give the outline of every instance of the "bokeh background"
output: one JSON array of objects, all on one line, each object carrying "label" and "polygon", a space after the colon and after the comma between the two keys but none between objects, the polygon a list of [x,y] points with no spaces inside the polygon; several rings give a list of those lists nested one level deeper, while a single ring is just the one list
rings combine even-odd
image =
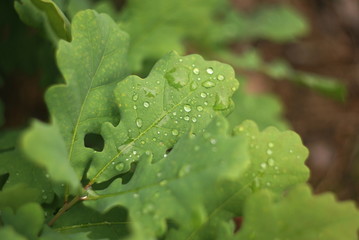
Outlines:
[{"label": "bokeh background", "polygon": [[[321,94],[307,86],[303,86],[287,79],[280,80],[255,68],[236,66],[237,74],[247,79],[245,91],[257,95],[270,93],[276,96],[283,105],[283,116],[289,124],[302,138],[305,146],[309,147],[310,153],[307,163],[311,170],[310,182],[315,192],[318,193],[330,190],[336,193],[339,199],[352,199],[359,203],[359,6],[358,0],[231,0],[230,4],[232,9],[244,15],[255,15],[259,9],[265,9],[274,6],[284,5],[295,10],[306,24],[307,28],[304,33],[284,41],[258,35],[226,42],[226,48],[234,56],[240,56],[254,49],[265,63],[277,59],[282,59],[296,71],[308,72],[332,78],[346,87],[347,93],[343,102]],[[0,1],[0,90],[3,114],[1,130],[24,128],[33,117],[47,121],[48,115],[43,98],[44,93],[48,85],[62,81],[53,76],[59,75],[53,55],[55,47],[44,35],[44,31],[34,26],[28,26],[21,21],[13,7],[15,1]],[[204,53],[197,40],[197,44],[185,41],[186,53]],[[121,0],[112,0],[109,4],[113,6],[113,14],[120,13],[128,2]],[[258,22],[252,21],[253,26],[247,26],[247,30],[258,27]],[[280,30],[278,23],[271,31]],[[214,57],[213,53],[208,53],[208,58]],[[264,111],[259,108],[253,111]],[[286,24],[285,18],[282,24]]]}]

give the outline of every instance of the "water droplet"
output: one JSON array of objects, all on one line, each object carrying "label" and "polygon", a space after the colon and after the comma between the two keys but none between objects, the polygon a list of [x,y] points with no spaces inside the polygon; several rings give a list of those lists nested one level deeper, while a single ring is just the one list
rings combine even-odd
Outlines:
[{"label": "water droplet", "polygon": [[187,68],[183,67],[177,67],[179,68],[174,68],[169,71],[165,74],[165,78],[167,79],[169,85],[175,88],[181,88],[187,85],[189,80],[189,73]]},{"label": "water droplet", "polygon": [[195,122],[193,123],[197,122],[197,119],[195,117],[192,117],[192,122]]},{"label": "water droplet", "polygon": [[164,154],[163,156],[164,158],[168,157],[168,154]]},{"label": "water droplet", "polygon": [[206,98],[207,96],[207,94],[203,92],[199,95],[203,98]]},{"label": "water droplet", "polygon": [[272,155],[273,151],[272,153],[272,150],[269,149],[265,152],[269,155]]},{"label": "water droplet", "polygon": [[207,88],[211,88],[215,86],[216,84],[213,82],[208,80],[208,81],[203,82],[202,85],[203,87]]},{"label": "water droplet", "polygon": [[145,154],[149,156],[150,154],[151,156],[151,151],[147,150],[146,149]]},{"label": "water droplet", "polygon": [[145,108],[148,108],[150,105],[150,103],[146,101],[143,103],[143,104]]},{"label": "water droplet", "polygon": [[196,82],[192,82],[190,86],[190,90],[192,90],[192,91],[198,88],[198,84]]},{"label": "water droplet", "polygon": [[274,145],[271,141],[269,144],[268,142],[268,147],[273,148],[274,146]]},{"label": "water droplet", "polygon": [[191,112],[191,106],[187,104],[185,105],[184,106],[184,110],[187,112]]},{"label": "water droplet", "polygon": [[193,71],[194,74],[198,75],[200,72],[201,71],[197,68],[194,68]]},{"label": "water droplet", "polygon": [[140,142],[143,146],[145,143],[145,141],[143,140]]},{"label": "water droplet", "polygon": [[172,131],[172,135],[175,136],[177,136],[179,133],[177,129],[173,129]]},{"label": "water droplet", "polygon": [[189,121],[190,117],[189,119],[189,116],[185,116],[184,119],[185,121]]},{"label": "water droplet", "polygon": [[164,186],[169,182],[166,180],[164,180],[160,182],[160,186]]},{"label": "water droplet", "polygon": [[217,140],[212,138],[211,140],[210,138],[210,143],[212,144],[216,144],[217,142]]},{"label": "water droplet", "polygon": [[231,102],[230,98],[229,98],[225,96],[219,95],[221,94],[216,94],[215,105],[214,103],[213,109],[216,110],[223,110],[228,109],[230,105],[230,100]]},{"label": "water droplet", "polygon": [[123,170],[125,165],[122,163],[118,163],[120,164],[117,164],[115,168],[117,169],[115,170],[122,171]]},{"label": "water droplet", "polygon": [[197,110],[200,112],[203,111],[203,107],[201,106],[197,106]]},{"label": "water droplet", "polygon": [[143,119],[137,118],[136,120],[136,124],[138,128],[141,128],[143,123],[142,120]]},{"label": "water droplet", "polygon": [[275,159],[272,158],[268,159],[268,165],[270,166],[274,166],[275,161],[273,160]]},{"label": "water droplet", "polygon": [[178,114],[175,112],[171,113],[175,116]]},{"label": "water droplet", "polygon": [[146,214],[150,213],[154,211],[154,206],[151,204],[146,204],[143,209],[143,213]]},{"label": "water droplet", "polygon": [[181,177],[182,177],[190,172],[191,168],[191,167],[190,165],[186,165],[182,167],[179,171],[178,176]]},{"label": "water droplet", "polygon": [[217,79],[220,81],[222,81],[226,78],[222,75],[220,73],[217,77]]},{"label": "water droplet", "polygon": [[133,109],[136,110],[137,108],[136,104],[135,106],[134,104]]},{"label": "water droplet", "polygon": [[151,139],[154,141],[158,140],[154,137]]},{"label": "water droplet", "polygon": [[213,74],[214,72],[212,67],[208,67],[206,70],[207,73],[209,74]]},{"label": "water droplet", "polygon": [[206,105],[207,107],[208,103],[207,100],[206,102],[205,100],[204,105]]},{"label": "water droplet", "polygon": [[266,163],[261,163],[261,165],[260,165],[262,169],[266,169],[267,165]]},{"label": "water droplet", "polygon": [[135,156],[137,153],[137,151],[134,150],[133,153]]},{"label": "water droplet", "polygon": [[138,193],[134,193],[133,196],[134,198],[138,198],[139,196],[139,194]]},{"label": "water droplet", "polygon": [[291,149],[288,151],[291,153],[293,153],[293,150]]},{"label": "water droplet", "polygon": [[137,101],[138,99],[138,94],[136,92],[132,97],[133,102],[134,101]]}]

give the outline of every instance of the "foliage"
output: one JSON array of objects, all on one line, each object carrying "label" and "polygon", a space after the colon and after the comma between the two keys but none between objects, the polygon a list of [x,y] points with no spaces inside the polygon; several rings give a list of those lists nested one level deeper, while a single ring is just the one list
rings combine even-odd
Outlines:
[{"label": "foliage", "polygon": [[[108,15],[91,10],[77,11],[90,3],[84,0],[76,3],[71,1],[58,7],[48,0],[21,0],[14,5],[24,21],[45,24],[44,32],[51,35],[53,43],[57,47],[56,58],[64,83],[51,86],[44,95],[50,114],[50,123],[35,121],[24,131],[3,131],[0,141],[0,238],[5,239],[137,239],[311,239],[356,239],[356,232],[359,226],[359,213],[351,203],[338,203],[331,194],[315,197],[305,183],[310,175],[304,162],[309,154],[297,134],[287,130],[287,124],[279,118],[280,106],[276,101],[266,97],[247,96],[243,89],[237,90],[240,85],[231,66],[215,61],[208,61],[198,55],[183,56],[175,51],[162,55],[170,49],[184,51],[182,41],[189,38],[198,43],[205,33],[208,39],[203,46],[220,45],[237,35],[220,40],[213,33],[233,21],[225,18],[221,24],[213,20],[229,6],[218,0],[208,1],[206,6],[202,1],[159,1],[158,12],[148,11],[155,5],[150,1],[132,1],[118,18],[119,25]],[[294,33],[289,28],[276,34],[260,29],[248,37],[269,37],[274,40],[290,39]],[[160,58],[144,78],[129,73],[140,70],[146,58]],[[208,17],[211,21],[189,31],[185,31],[197,18]],[[298,31],[305,29],[292,11],[279,10],[301,26]],[[71,12],[71,42],[65,15],[60,10]],[[243,217],[243,226],[236,232],[234,217]],[[261,109],[264,104],[268,109],[262,115],[252,111]],[[264,20],[252,16],[248,22]],[[167,45],[158,44],[163,35]],[[148,24],[159,27],[148,31]],[[108,4],[100,7],[109,12]],[[193,8],[181,7],[191,3]],[[273,9],[265,13],[271,16]],[[177,28],[169,28],[171,22]]]}]

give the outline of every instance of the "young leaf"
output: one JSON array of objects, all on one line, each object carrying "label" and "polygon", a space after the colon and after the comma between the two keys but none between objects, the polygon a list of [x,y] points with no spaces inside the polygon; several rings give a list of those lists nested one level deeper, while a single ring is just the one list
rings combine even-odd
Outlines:
[{"label": "young leaf", "polygon": [[264,94],[252,94],[244,92],[243,85],[240,89],[234,93],[233,98],[235,105],[234,110],[229,114],[228,119],[232,128],[233,128],[245,120],[253,120],[258,126],[260,130],[262,130],[270,126],[272,126],[282,130],[288,129],[289,127],[288,123],[282,118],[282,106],[280,102],[274,95]]},{"label": "young leaf", "polygon": [[70,234],[74,234],[87,233],[88,237],[92,239],[107,239],[111,240],[124,239],[124,237],[128,235],[129,231],[128,229],[127,214],[127,210],[120,208],[113,208],[109,211],[104,214],[101,214],[97,211],[93,209],[86,207],[82,204],[78,204],[71,209],[72,210],[66,212],[53,226],[54,231],[58,232],[64,235]]},{"label": "young leaf", "polygon": [[34,240],[38,238],[37,237],[42,227],[44,220],[44,214],[39,204],[33,203],[29,203],[22,206],[15,212],[9,208],[1,210],[1,220],[4,225],[11,225],[16,231],[30,240]]},{"label": "young leaf", "polygon": [[66,183],[71,193],[79,193],[81,187],[79,179],[69,161],[68,162],[66,147],[64,142],[56,126],[52,125],[48,125],[35,121],[32,125],[30,129],[25,132],[22,138],[22,148],[35,163],[46,168],[47,171],[52,180],[61,184]]},{"label": "young leaf", "polygon": [[[3,188],[3,192],[4,196],[8,196],[7,201],[5,197],[2,199],[6,202],[12,201],[11,196],[13,197],[18,196],[23,201],[28,201],[49,202],[53,200],[53,188],[51,184],[48,180],[48,178],[43,169],[32,163],[27,159],[17,150],[9,150],[0,154],[0,175],[9,174],[9,175]],[[10,191],[11,195],[4,194],[6,191]],[[24,194],[20,193],[22,192],[16,190],[24,190]],[[17,201],[13,200],[12,204]]]},{"label": "young leaf", "polygon": [[325,194],[318,196],[312,196],[308,187],[303,184],[287,193],[289,194],[279,199],[275,195],[268,191],[262,191],[255,194],[247,200],[244,212],[244,220],[242,228],[239,232],[233,239],[251,239],[256,240],[279,239],[304,240],[302,239],[331,240],[343,239],[350,240],[357,240],[357,231],[359,227],[359,214],[354,204],[349,202],[341,203],[336,202],[332,194]]},{"label": "young leaf", "polygon": [[45,13],[50,24],[53,30],[60,39],[63,39],[69,41],[71,40],[70,23],[64,14],[55,3],[51,0],[31,0],[34,5]]},{"label": "young leaf", "polygon": [[[85,135],[89,133],[98,133],[100,130],[100,125],[104,122],[116,123],[119,118],[115,103],[113,101],[113,90],[115,83],[121,80],[127,75],[126,58],[126,51],[128,43],[128,38],[107,15],[101,14],[89,10],[78,13],[73,19],[72,28],[73,39],[71,43],[60,41],[57,57],[59,67],[66,81],[66,85],[58,85],[50,88],[46,94],[46,100],[53,120],[57,125],[66,145],[67,155],[68,160],[75,170],[80,180],[86,165],[94,150],[89,148],[85,148],[84,143]],[[46,144],[41,147],[46,148]]]},{"label": "young leaf", "polygon": [[5,226],[0,228],[0,239],[4,239],[19,240],[28,240],[25,237],[19,234],[15,231],[13,227],[9,226]]},{"label": "young leaf", "polygon": [[181,54],[185,52],[183,41],[195,37],[199,38],[202,41],[206,41],[206,37],[215,23],[214,18],[215,12],[226,2],[219,0],[157,0],[155,4],[152,0],[132,0],[127,2],[127,4],[121,14],[121,27],[131,35],[131,44],[129,52],[129,59],[132,69],[138,72],[141,68],[144,60],[153,59],[158,59],[171,50],[175,50]]},{"label": "young leaf", "polygon": [[116,102],[120,105],[121,120],[118,126],[114,127],[112,123],[104,123],[101,134],[105,140],[105,147],[102,152],[96,153],[88,172],[88,178],[91,179],[90,185],[95,182],[105,181],[130,169],[130,164],[138,160],[139,156],[148,150],[152,152],[154,161],[161,159],[168,149],[172,148],[181,135],[191,129],[195,135],[205,128],[215,114],[228,111],[232,104],[231,96],[238,86],[238,82],[235,78],[233,69],[229,66],[215,61],[205,61],[198,55],[190,55],[182,58],[175,53],[170,53],[162,58],[155,66],[147,78],[143,79],[136,76],[131,76],[120,82],[115,89]]},{"label": "young leaf", "polygon": [[308,150],[302,144],[300,137],[295,133],[291,131],[287,131],[281,132],[273,127],[269,127],[260,133],[256,124],[251,121],[246,121],[234,129],[235,135],[245,136],[249,142],[249,149],[251,164],[247,172],[241,180],[240,185],[246,185],[252,191],[256,191],[260,189],[269,189],[275,192],[281,193],[289,187],[307,181],[309,177],[309,170],[304,163],[308,155]]},{"label": "young leaf", "polygon": [[243,212],[243,202],[254,193],[262,189],[269,189],[275,192],[281,193],[288,188],[299,183],[305,182],[308,179],[309,171],[303,163],[308,154],[307,150],[302,144],[298,135],[290,131],[279,132],[275,127],[270,127],[261,132],[258,129],[255,123],[251,121],[245,121],[234,130],[234,134],[246,138],[248,142],[246,146],[249,154],[249,165],[245,170],[237,179],[227,182],[222,190],[222,198],[214,199],[208,205],[208,209],[209,215],[202,225],[194,228],[187,232],[182,231],[179,239],[197,240],[204,239],[227,239],[233,235],[234,228],[233,217],[241,216]]},{"label": "young leaf", "polygon": [[162,235],[166,229],[166,220],[172,221],[180,231],[184,230],[188,231],[202,224],[207,216],[206,203],[222,197],[223,181],[237,179],[246,168],[248,161],[246,150],[246,143],[242,137],[233,137],[228,135],[228,124],[224,118],[218,118],[210,124],[202,134],[195,136],[191,133],[183,136],[168,155],[157,162],[153,162],[152,155],[146,153],[142,156],[130,181],[124,185],[120,179],[115,180],[106,190],[97,191],[97,195],[89,196],[85,204],[103,212],[107,211],[115,206],[125,206],[129,212],[129,220],[132,228],[143,233],[149,239]]}]

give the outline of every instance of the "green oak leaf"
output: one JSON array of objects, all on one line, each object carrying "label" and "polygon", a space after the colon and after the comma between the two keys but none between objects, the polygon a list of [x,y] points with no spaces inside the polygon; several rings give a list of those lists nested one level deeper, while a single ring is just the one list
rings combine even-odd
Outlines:
[{"label": "green oak leaf", "polygon": [[51,0],[31,0],[32,3],[39,9],[44,12],[47,17],[47,18],[52,29],[60,39],[63,39],[69,41],[71,40],[71,34],[70,23],[64,14],[58,6]]},{"label": "green oak leaf", "polygon": [[340,239],[353,240],[357,240],[357,231],[359,227],[359,214],[355,206],[352,202],[348,202],[338,203],[332,194],[325,194],[317,196],[313,196],[309,188],[303,184],[290,191],[284,196],[280,198],[268,191],[262,191],[258,192],[249,198],[246,202],[244,213],[244,221],[240,230],[233,239],[242,239],[265,240],[269,239],[314,240],[335,240]]},{"label": "green oak leaf", "polygon": [[244,173],[234,181],[228,181],[223,190],[222,198],[212,202],[209,208],[209,216],[202,225],[183,234],[187,237],[177,238],[180,239],[197,240],[204,239],[228,239],[234,231],[234,226],[233,217],[240,216],[243,214],[243,204],[253,193],[263,189],[268,189],[277,193],[281,193],[294,185],[305,182],[308,178],[310,172],[304,164],[304,161],[308,155],[308,150],[302,145],[300,137],[295,133],[291,131],[280,131],[273,127],[269,127],[262,131],[259,131],[257,125],[252,121],[245,121],[234,129],[234,135],[238,135],[247,139],[248,143],[246,147],[249,154],[249,164]]},{"label": "green oak leaf", "polygon": [[[6,149],[0,152],[0,175],[9,174],[4,185],[2,194],[5,194],[1,201],[13,204],[18,201],[14,201],[10,198],[17,196],[20,197],[21,201],[31,201],[46,202],[51,202],[54,196],[52,184],[48,180],[48,176],[43,169],[30,161],[17,149],[15,145],[17,141],[19,132],[12,131],[5,134],[2,134],[1,143],[4,142]],[[12,193],[9,195],[4,193],[7,191]],[[4,197],[8,195],[8,199]],[[19,191],[22,190],[23,194]]]},{"label": "green oak leaf", "polygon": [[22,139],[22,148],[35,163],[43,167],[45,167],[51,179],[60,184],[66,183],[71,193],[79,193],[81,186],[79,179],[69,161],[68,161],[65,143],[56,126],[44,124],[36,121],[32,124],[31,128],[24,133]]},{"label": "green oak leaf", "polygon": [[88,239],[108,239],[112,240],[123,239],[129,232],[128,228],[127,213],[126,209],[118,208],[113,208],[108,212],[104,214],[101,214],[97,211],[91,208],[86,207],[82,204],[76,204],[71,210],[66,212],[53,226],[54,231],[58,232],[62,234],[74,234],[87,233]]},{"label": "green oak leaf", "polygon": [[5,226],[0,228],[0,239],[4,239],[19,240],[28,240],[25,237],[16,232],[12,226]]},{"label": "green oak leaf", "polygon": [[131,41],[129,53],[131,67],[136,71],[140,70],[144,60],[158,59],[170,50],[174,50],[182,54],[185,52],[183,41],[193,38],[198,38],[205,42],[207,34],[215,24],[215,14],[219,7],[225,3],[221,0],[157,0],[155,4],[152,0],[129,0],[120,15],[120,24],[123,29],[128,32],[131,37]]},{"label": "green oak leaf", "polygon": [[85,232],[77,233],[62,233],[52,229],[50,227],[44,226],[44,228],[39,239],[40,240],[90,240],[90,239],[87,235],[89,234]]},{"label": "green oak leaf", "polygon": [[9,225],[13,227],[16,231],[30,240],[34,240],[38,238],[37,237],[41,229],[44,222],[44,214],[42,208],[36,203],[28,203],[19,208],[15,213],[11,208],[2,209],[1,214],[1,220],[4,225]]},{"label": "green oak leaf", "polygon": [[258,126],[252,121],[245,121],[234,129],[234,134],[236,135],[245,136],[249,142],[249,150],[251,162],[250,166],[244,176],[240,181],[241,185],[248,190],[242,190],[242,197],[247,195],[243,193],[247,191],[249,193],[254,192],[260,189],[269,189],[275,192],[281,193],[289,187],[307,181],[309,177],[309,169],[305,166],[304,162],[308,156],[308,150],[303,145],[299,135],[292,131],[284,131],[282,132],[273,127],[269,127],[262,131],[259,131]]},{"label": "green oak leaf", "polygon": [[293,40],[299,36],[301,36],[308,32],[308,25],[305,19],[294,9],[286,5],[267,5],[261,7],[249,15],[242,14],[238,14],[232,19],[233,29],[236,29],[236,25],[240,26],[236,31],[238,39],[252,39],[261,38],[279,42],[284,42]]},{"label": "green oak leaf", "polygon": [[88,197],[84,204],[100,211],[105,212],[116,206],[122,206],[128,208],[129,222],[135,234],[141,234],[149,239],[154,239],[155,236],[160,236],[165,233],[167,227],[166,220],[174,223],[179,231],[183,230],[187,232],[203,223],[207,217],[206,204],[214,199],[222,198],[225,180],[235,180],[245,171],[248,164],[248,157],[246,152],[247,144],[242,136],[230,136],[228,132],[228,123],[223,117],[219,117],[210,124],[203,133],[194,136],[192,132],[185,135],[180,139],[169,154],[158,161],[154,162],[151,153],[143,154],[130,181],[124,185],[121,179],[115,179],[108,188],[98,191],[93,195]]},{"label": "green oak leaf", "polygon": [[137,161],[140,156],[147,151],[152,152],[154,161],[161,159],[168,149],[172,148],[181,135],[191,129],[194,134],[201,132],[211,120],[214,115],[221,113],[227,113],[232,106],[231,96],[238,86],[238,82],[235,78],[233,69],[229,66],[215,61],[205,61],[200,55],[191,55],[182,58],[173,52],[163,57],[154,67],[148,77],[144,79],[135,76],[131,76],[118,83],[115,89],[115,96],[120,110],[121,120],[117,127],[110,123],[104,123],[101,133],[105,141],[104,151],[96,153],[88,172],[88,178],[91,179],[90,185],[95,182],[102,182],[129,170],[131,163]]},{"label": "green oak leaf", "polygon": [[[57,57],[59,67],[67,83],[50,87],[46,94],[46,100],[51,114],[52,120],[59,130],[65,143],[65,149],[61,150],[61,156],[67,155],[67,160],[73,167],[79,179],[82,177],[84,170],[94,151],[93,149],[85,147],[84,140],[87,133],[99,133],[101,124],[105,122],[117,123],[120,118],[113,99],[113,89],[116,83],[125,77],[127,73],[126,60],[126,52],[128,41],[127,34],[121,31],[115,23],[106,15],[87,10],[79,13],[73,18],[72,29],[73,38],[71,43],[60,41]],[[42,140],[32,143],[32,147],[25,150],[28,155],[36,157],[35,145],[40,144],[39,148],[53,148],[53,141],[47,141],[49,136],[41,133]],[[49,169],[54,168],[53,163],[59,160],[56,156],[52,160],[46,161],[39,159],[37,161],[47,164]],[[35,134],[39,129],[31,131]]]},{"label": "green oak leaf", "polygon": [[38,189],[30,187],[24,184],[16,184],[18,185],[13,185],[4,189],[0,192],[0,209],[8,208],[8,207],[14,210],[18,209],[21,206],[27,203],[39,201],[41,192]]},{"label": "green oak leaf", "polygon": [[280,101],[273,95],[265,94],[255,94],[245,93],[243,86],[233,95],[233,100],[235,104],[235,107],[228,117],[227,117],[232,127],[236,126],[245,120],[253,120],[258,126],[262,130],[270,126],[272,126],[282,130],[288,129],[289,127],[288,123],[283,119],[282,114],[282,105]]}]

